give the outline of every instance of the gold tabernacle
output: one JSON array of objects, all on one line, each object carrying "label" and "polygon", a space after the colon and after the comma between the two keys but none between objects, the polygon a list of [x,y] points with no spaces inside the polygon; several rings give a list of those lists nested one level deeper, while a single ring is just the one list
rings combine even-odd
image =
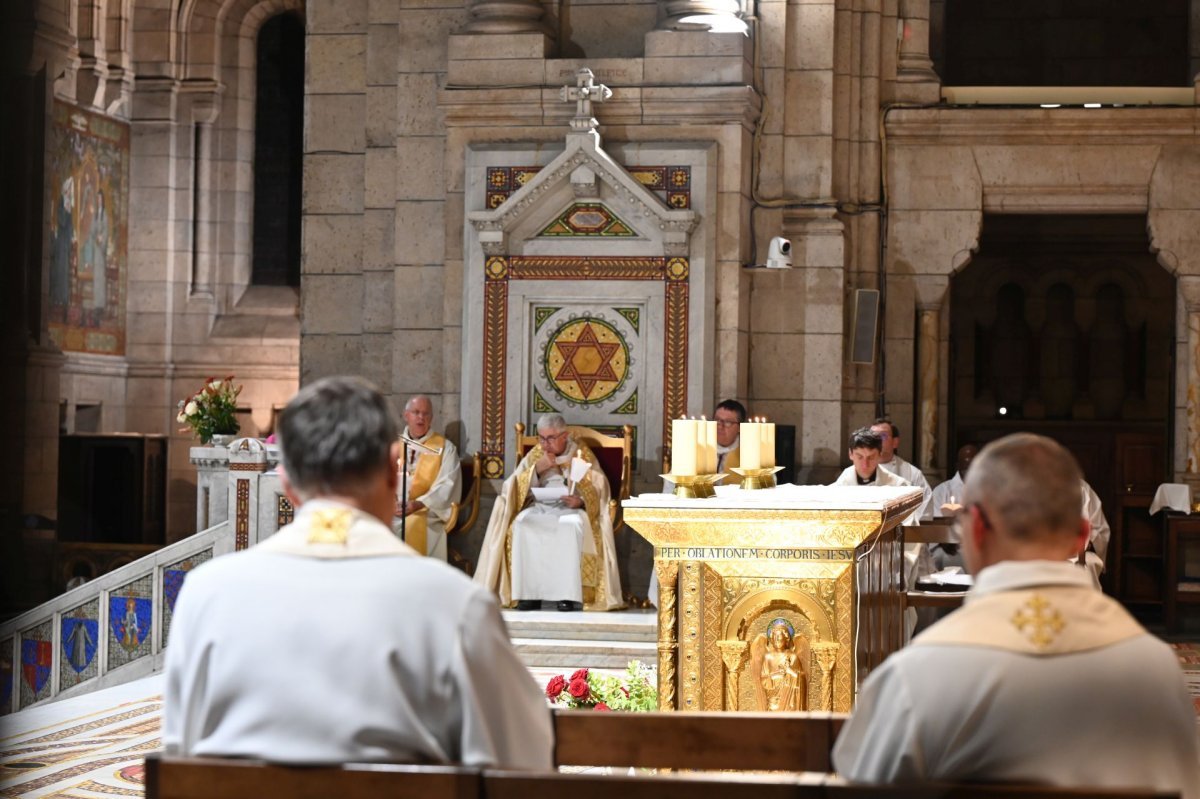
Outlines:
[{"label": "gold tabernacle", "polygon": [[869,488],[786,486],[701,500],[650,494],[623,502],[625,523],[653,545],[659,588],[658,680],[661,710],[851,710],[858,683],[889,654],[903,645],[903,553],[898,526],[920,503],[921,492],[907,487]]}]

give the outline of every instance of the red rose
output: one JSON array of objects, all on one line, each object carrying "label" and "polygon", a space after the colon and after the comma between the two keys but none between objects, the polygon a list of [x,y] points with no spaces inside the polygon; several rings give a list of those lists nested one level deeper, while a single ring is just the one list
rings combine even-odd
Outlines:
[{"label": "red rose", "polygon": [[590,692],[588,684],[585,679],[572,679],[568,686],[567,690],[574,699],[584,701],[589,697]]},{"label": "red rose", "polygon": [[588,668],[581,668],[572,674],[569,681],[573,682],[577,680],[587,680],[588,676]]},{"label": "red rose", "polygon": [[556,699],[567,685],[566,681],[562,675],[555,675],[547,684],[545,690],[546,696],[551,699]]},{"label": "red rose", "polygon": [[611,708],[609,708],[605,703],[601,702],[595,705],[594,710],[599,711],[611,712]]}]

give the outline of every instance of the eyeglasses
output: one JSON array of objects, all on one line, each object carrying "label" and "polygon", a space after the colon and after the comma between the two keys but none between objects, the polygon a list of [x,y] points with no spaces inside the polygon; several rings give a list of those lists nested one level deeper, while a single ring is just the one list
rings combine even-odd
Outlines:
[{"label": "eyeglasses", "polygon": [[567,435],[567,431],[564,430],[558,433],[552,434],[548,436],[538,434],[538,439],[539,443],[544,444],[552,442]]},{"label": "eyeglasses", "polygon": [[731,427],[735,426],[740,425],[740,422],[733,420],[715,420],[716,424],[721,427]]},{"label": "eyeglasses", "polygon": [[970,521],[971,511],[972,508],[978,508],[981,519],[986,527],[991,528],[992,526],[989,518],[984,507],[979,501],[963,507],[956,513],[951,526],[951,531],[956,543],[961,544],[965,536],[965,530]]}]

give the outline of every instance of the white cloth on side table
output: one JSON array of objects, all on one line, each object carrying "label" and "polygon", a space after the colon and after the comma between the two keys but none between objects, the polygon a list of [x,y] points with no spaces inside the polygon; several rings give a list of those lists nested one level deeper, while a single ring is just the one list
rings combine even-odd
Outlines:
[{"label": "white cloth on side table", "polygon": [[1151,516],[1164,509],[1168,509],[1184,513],[1191,514],[1193,499],[1191,487],[1187,484],[1163,483],[1158,486],[1149,511]]}]

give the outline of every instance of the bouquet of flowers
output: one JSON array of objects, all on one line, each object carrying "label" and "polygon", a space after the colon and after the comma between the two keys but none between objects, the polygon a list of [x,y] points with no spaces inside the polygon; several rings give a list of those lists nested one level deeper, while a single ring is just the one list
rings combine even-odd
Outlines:
[{"label": "bouquet of flowers", "polygon": [[207,378],[202,389],[190,397],[178,403],[177,421],[188,426],[181,428],[181,432],[190,432],[199,438],[202,444],[208,444],[214,435],[236,434],[240,426],[236,416],[237,399],[242,389],[241,385],[234,387],[232,375],[223,379]]},{"label": "bouquet of flowers", "polygon": [[630,661],[624,675],[616,676],[599,673],[583,668],[576,671],[568,679],[561,675],[553,676],[546,685],[545,693],[551,704],[568,709],[590,709],[598,711],[653,711],[657,709],[658,699],[657,691],[651,679],[650,669],[639,661]]}]

